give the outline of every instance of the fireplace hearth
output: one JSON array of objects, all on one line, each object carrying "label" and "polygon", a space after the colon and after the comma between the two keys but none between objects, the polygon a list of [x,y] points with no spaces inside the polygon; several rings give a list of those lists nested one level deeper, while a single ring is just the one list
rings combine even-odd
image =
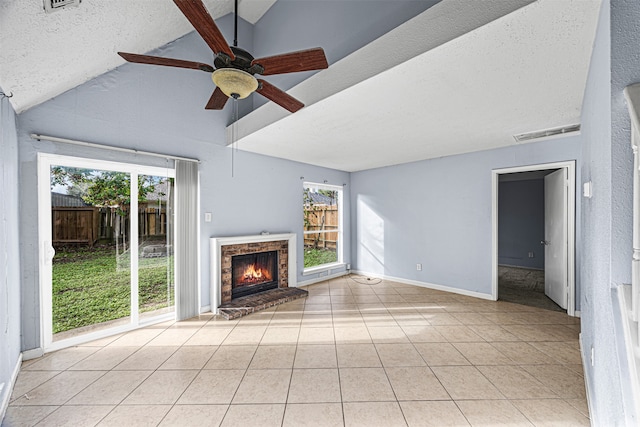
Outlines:
[{"label": "fireplace hearth", "polygon": [[272,289],[278,288],[278,251],[269,251],[232,256],[231,260],[232,280],[232,299],[266,291]]}]

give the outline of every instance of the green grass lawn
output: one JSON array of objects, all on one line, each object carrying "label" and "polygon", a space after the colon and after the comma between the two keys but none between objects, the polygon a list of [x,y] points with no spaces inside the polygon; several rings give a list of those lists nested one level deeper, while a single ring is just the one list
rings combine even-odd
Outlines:
[{"label": "green grass lawn", "polygon": [[324,264],[337,262],[337,253],[335,250],[321,249],[316,249],[305,247],[304,250],[304,267],[308,268]]},{"label": "green grass lawn", "polygon": [[[116,259],[115,246],[101,246],[92,249],[86,248],[61,249],[57,252],[53,262],[53,334],[80,327],[130,316],[130,273],[128,267],[128,259],[123,259],[122,254],[119,264]],[[174,292],[167,296],[167,257],[140,259],[139,278],[139,312],[153,311],[174,304]],[[125,265],[128,268],[118,268],[118,264]],[[173,262],[172,255],[168,261]]]}]

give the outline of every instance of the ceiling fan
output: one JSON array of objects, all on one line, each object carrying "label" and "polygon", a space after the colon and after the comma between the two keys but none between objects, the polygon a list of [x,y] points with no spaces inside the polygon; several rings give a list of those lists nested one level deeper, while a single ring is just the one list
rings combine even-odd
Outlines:
[{"label": "ceiling fan", "polygon": [[328,68],[328,63],[322,48],[316,48],[256,59],[251,54],[237,46],[237,32],[238,0],[235,0],[235,32],[234,45],[230,47],[201,0],[173,0],[174,2],[213,51],[214,57],[213,66],[203,63],[153,56],[121,52],[117,53],[128,62],[193,69],[212,73],[212,79],[217,86],[204,109],[221,110],[229,98],[240,99],[245,98],[255,91],[270,100],[291,112],[295,112],[304,107],[303,103],[262,79],[257,79],[254,74],[271,75],[323,69]]}]

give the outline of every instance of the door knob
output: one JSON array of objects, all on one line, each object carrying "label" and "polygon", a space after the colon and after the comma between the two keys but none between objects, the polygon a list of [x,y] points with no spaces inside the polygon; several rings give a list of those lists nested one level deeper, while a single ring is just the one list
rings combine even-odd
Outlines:
[{"label": "door knob", "polygon": [[543,240],[541,241],[540,242],[541,245],[545,245],[545,246],[550,244],[550,241]]}]

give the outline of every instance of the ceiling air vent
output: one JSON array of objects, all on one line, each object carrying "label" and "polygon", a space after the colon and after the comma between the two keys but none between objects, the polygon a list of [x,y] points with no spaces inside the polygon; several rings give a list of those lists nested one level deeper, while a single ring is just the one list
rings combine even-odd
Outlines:
[{"label": "ceiling air vent", "polygon": [[525,142],[539,139],[555,137],[562,136],[568,136],[571,134],[580,133],[580,124],[574,124],[561,127],[548,129],[544,130],[514,135],[514,139],[518,142]]},{"label": "ceiling air vent", "polygon": [[73,6],[78,6],[82,0],[44,0],[44,7],[46,12],[49,13],[63,9]]}]

